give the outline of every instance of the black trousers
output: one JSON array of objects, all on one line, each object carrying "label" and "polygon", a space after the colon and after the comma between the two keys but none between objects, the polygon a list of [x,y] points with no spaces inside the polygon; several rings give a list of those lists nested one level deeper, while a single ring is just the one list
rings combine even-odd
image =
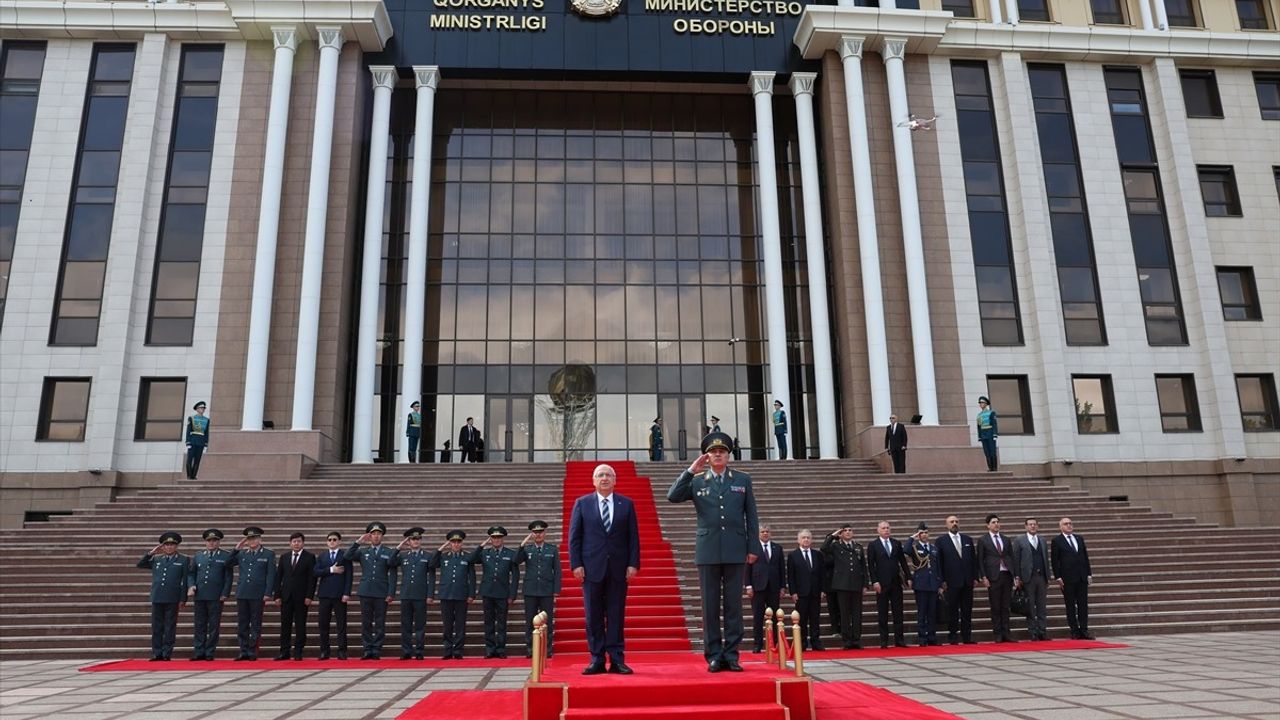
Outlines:
[{"label": "black trousers", "polygon": [[206,445],[192,444],[187,449],[187,454],[185,464],[185,468],[186,474],[189,479],[195,479],[197,476],[203,452],[205,451]]},{"label": "black trousers", "polygon": [[533,596],[525,595],[524,600],[525,628],[526,652],[531,653],[533,648],[533,620],[539,612],[547,612],[547,643],[546,650],[548,657],[553,654],[555,596]]},{"label": "black trousers", "polygon": [[401,598],[400,603],[401,651],[403,655],[411,655],[418,656],[424,654],[425,638],[426,606],[426,600],[406,599]]},{"label": "black trousers", "polygon": [[779,452],[779,459],[788,459],[788,446],[785,432],[775,432],[775,436]]},{"label": "black trousers", "polygon": [[178,603],[152,603],[151,624],[152,657],[170,658],[176,642],[176,634]]},{"label": "black trousers", "polygon": [[1010,615],[1012,591],[1012,574],[1006,571],[999,573],[996,579],[990,582],[988,589],[988,597],[992,621],[994,639],[1000,641],[1011,637],[1010,624]]},{"label": "black trousers", "polygon": [[812,647],[816,644],[820,645],[821,631],[821,594],[817,592],[810,595],[800,595],[795,602],[795,609],[800,613],[800,625],[802,633],[802,639],[804,647]]},{"label": "black trousers", "polygon": [[320,651],[321,655],[329,655],[331,650],[331,627],[336,624],[337,634],[337,650],[344,654],[347,650],[347,604],[342,602],[340,598],[319,598],[319,631]]},{"label": "black trousers", "polygon": [[826,605],[830,635],[840,635],[842,626],[841,619],[841,608],[837,594],[835,592],[827,591],[826,596]]},{"label": "black trousers", "polygon": [[194,604],[193,619],[194,626],[193,641],[193,656],[213,658],[218,643],[223,605],[222,600],[195,600]]},{"label": "black trousers", "polygon": [[845,644],[861,642],[862,628],[862,591],[850,591],[840,590],[828,595],[835,594],[838,598],[837,602],[842,611],[840,615],[840,636]]},{"label": "black trousers", "polygon": [[582,581],[588,646],[592,663],[603,662],[606,655],[616,664],[624,662],[624,637],[626,597],[628,584],[625,578],[617,579],[606,573],[601,581],[595,582],[588,580]]},{"label": "black trousers", "polygon": [[906,472],[906,448],[895,450],[891,450],[890,454],[893,463],[894,473],[901,474]]},{"label": "black trousers", "polygon": [[763,649],[766,645],[766,640],[764,634],[764,610],[769,609],[775,611],[779,609],[781,591],[779,587],[774,587],[763,592],[756,590],[751,601],[753,620],[753,641],[755,649]]},{"label": "black trousers", "polygon": [[905,642],[904,632],[903,599],[903,588],[900,582],[895,581],[885,585],[881,585],[881,592],[876,596],[878,625],[880,640],[882,645],[887,643],[889,638],[889,614],[892,609],[894,643]]},{"label": "black trousers", "polygon": [[410,463],[418,463],[418,449],[420,440],[420,436],[411,435],[407,435],[407,454]]},{"label": "black trousers", "polygon": [[980,441],[982,446],[987,465],[989,471],[994,471],[998,469],[997,441],[993,437],[992,439],[984,439]]},{"label": "black trousers", "polygon": [[239,649],[242,656],[256,657],[260,643],[264,601],[259,599],[237,599],[237,616]]},{"label": "black trousers", "polygon": [[973,587],[971,583],[965,583],[959,587],[949,586],[945,593],[948,616],[949,640],[954,643],[959,635],[960,639],[967,643],[972,641]]},{"label": "black trousers", "polygon": [[1079,639],[1088,633],[1088,583],[1084,581],[1064,583],[1062,589],[1068,622],[1072,637]]},{"label": "black trousers", "polygon": [[376,656],[380,655],[385,638],[385,624],[387,608],[387,601],[385,597],[372,597],[360,596],[362,628],[362,646],[364,654]]},{"label": "black trousers", "polygon": [[466,600],[440,600],[442,613],[444,658],[454,655],[461,656],[466,642],[466,626],[468,605]]},{"label": "black trousers", "polygon": [[[709,661],[737,662],[739,658],[738,648],[745,633],[742,612],[742,599],[745,564],[708,564],[697,566],[702,597],[704,656]],[[721,614],[723,610],[723,634],[721,628]]]},{"label": "black trousers", "polygon": [[506,597],[499,598],[483,597],[482,604],[485,638],[485,652],[486,656],[497,654],[505,655],[506,651],[509,601]]},{"label": "black trousers", "polygon": [[307,641],[306,625],[309,613],[309,607],[301,597],[282,602],[280,609],[280,655],[289,654],[291,649],[293,657],[301,657]]},{"label": "black trousers", "polygon": [[936,619],[938,596],[937,590],[916,590],[914,593],[917,612],[917,641],[921,645],[936,643],[936,628],[935,623]]}]

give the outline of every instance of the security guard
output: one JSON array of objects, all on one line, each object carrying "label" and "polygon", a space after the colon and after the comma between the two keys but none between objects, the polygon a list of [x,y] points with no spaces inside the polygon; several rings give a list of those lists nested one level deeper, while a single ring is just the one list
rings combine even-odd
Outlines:
[{"label": "security guard", "polygon": [[408,414],[406,422],[407,450],[408,459],[410,463],[414,463],[418,462],[418,450],[422,432],[422,416],[420,410],[420,402],[414,401],[411,405],[411,410]]},{"label": "security guard", "polygon": [[487,529],[488,539],[473,552],[469,562],[480,567],[481,573],[479,592],[482,601],[485,636],[485,658],[506,658],[507,625],[509,605],[517,599],[519,578],[518,551],[508,547],[503,547],[504,539],[508,533],[503,526],[492,526]]},{"label": "security guard", "polygon": [[158,545],[144,555],[137,564],[138,568],[151,570],[152,578],[150,587],[152,654],[151,661],[169,661],[176,641],[177,612],[180,606],[185,605],[187,590],[187,569],[190,558],[177,552],[182,536],[175,532],[166,532],[159,537]]},{"label": "security guard", "polygon": [[561,565],[558,548],[544,541],[548,523],[542,520],[536,520],[528,524],[529,535],[522,541],[516,563],[525,563],[524,598],[526,657],[532,657],[533,620],[539,612],[547,612],[547,640],[546,657],[553,657],[555,599],[561,591]]},{"label": "security guard", "polygon": [[[756,561],[755,555],[749,553],[749,544],[758,537],[758,516],[750,475],[728,469],[732,439],[724,433],[713,432],[703,438],[701,455],[676,480],[668,490],[667,499],[675,503],[693,500],[697,516],[697,534],[695,552],[702,598],[704,650],[709,672],[731,671],[740,672],[738,647],[744,635],[741,597],[744,591],[744,570],[747,563]],[[721,635],[720,608],[724,605],[724,631]]]},{"label": "security guard", "polygon": [[264,606],[270,600],[275,581],[276,565],[274,553],[261,545],[262,527],[250,526],[243,530],[244,537],[236,546],[236,566],[240,572],[236,591],[239,649],[238,661],[253,661],[257,659]]},{"label": "security guard", "polygon": [[[375,660],[379,658],[385,637],[385,624],[387,607],[394,599],[396,589],[397,571],[391,563],[396,550],[382,545],[382,540],[387,528],[382,522],[371,522],[366,527],[365,533],[352,544],[345,554],[344,559],[359,563],[361,570],[361,579],[357,591],[361,605],[363,660]],[[363,542],[370,542],[370,547],[360,547]]]},{"label": "security guard", "polygon": [[400,616],[402,660],[414,658],[424,660],[424,643],[426,608],[429,599],[433,598],[435,593],[435,572],[432,566],[432,552],[421,549],[421,539],[425,531],[423,527],[413,527],[404,532],[405,540],[401,542],[391,562],[394,567],[402,567],[400,596],[401,608]]},{"label": "security guard", "polygon": [[188,567],[188,599],[194,602],[194,632],[192,661],[212,661],[216,652],[224,603],[230,597],[234,573],[233,566],[239,552],[220,549],[219,544],[225,534],[217,528],[209,528],[202,533],[207,548],[193,555]]},{"label": "security guard", "polygon": [[462,543],[466,536],[464,531],[455,529],[448,532],[446,541],[432,558],[431,567],[439,571],[439,586],[437,597],[441,605],[443,626],[443,659],[462,659],[466,638],[467,605],[474,601],[475,587],[475,576],[468,555],[463,552]]},{"label": "security guard", "polygon": [[830,589],[828,594],[836,594],[839,599],[837,605],[840,610],[840,621],[839,632],[843,641],[843,649],[861,649],[863,591],[870,587],[870,576],[867,570],[865,551],[862,545],[854,541],[852,525],[847,523],[827,537],[821,549]]},{"label": "security guard", "polygon": [[186,426],[185,439],[187,454],[185,466],[186,474],[189,479],[196,479],[203,452],[207,449],[209,438],[209,429],[210,421],[204,414],[207,406],[204,401],[199,401],[192,407],[196,414],[188,417]]}]

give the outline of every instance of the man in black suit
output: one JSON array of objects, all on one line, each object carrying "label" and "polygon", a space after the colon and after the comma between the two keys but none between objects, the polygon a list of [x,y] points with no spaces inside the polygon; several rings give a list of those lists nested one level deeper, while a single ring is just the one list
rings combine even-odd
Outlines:
[{"label": "man in black suit", "polygon": [[948,614],[949,641],[953,646],[961,640],[966,644],[973,644],[972,631],[973,590],[981,574],[972,537],[961,533],[957,515],[951,515],[946,518],[947,534],[938,540],[939,566],[943,581],[942,585]]},{"label": "man in black suit", "polygon": [[899,422],[896,415],[891,414],[885,435],[885,448],[889,453],[892,460],[895,474],[905,473],[905,463],[908,440],[906,428]]},{"label": "man in black suit", "polygon": [[465,425],[460,429],[458,441],[458,446],[460,454],[459,462],[477,462],[477,452],[480,435],[480,431],[474,425],[474,417],[467,417]]},{"label": "man in black suit", "polygon": [[890,607],[892,609],[894,628],[894,646],[907,647],[904,634],[903,607],[903,584],[910,586],[909,573],[902,544],[891,536],[891,524],[887,521],[881,521],[877,526],[878,537],[868,543],[867,559],[872,588],[876,592],[877,611],[881,648],[888,648],[888,619]]},{"label": "man in black suit", "polygon": [[836,593],[841,613],[840,635],[843,641],[842,649],[861,649],[863,591],[869,581],[865,552],[862,546],[853,540],[853,530],[851,524],[844,524],[840,529],[833,532],[828,536],[822,547],[831,589],[827,594]]},{"label": "man in black suit", "polygon": [[771,530],[769,525],[762,523],[759,527],[759,541],[756,545],[755,552],[758,560],[749,566],[750,575],[745,590],[752,603],[754,643],[752,652],[761,653],[766,644],[763,629],[765,608],[775,610],[779,609],[782,588],[786,578],[786,561],[783,548],[777,543],[771,540]]},{"label": "man in black suit", "polygon": [[1051,546],[1051,556],[1052,572],[1062,590],[1072,639],[1095,639],[1088,629],[1088,588],[1092,581],[1091,570],[1087,549],[1083,538],[1073,533],[1073,521],[1068,517],[1063,517],[1059,524],[1061,534],[1053,539]]},{"label": "man in black suit", "polygon": [[789,554],[787,559],[786,590],[800,615],[804,650],[825,651],[821,641],[821,605],[824,571],[824,559],[821,552],[811,547],[813,534],[807,529],[799,532],[797,537],[798,547]]},{"label": "man in black suit", "polygon": [[976,541],[978,563],[983,575],[982,584],[987,588],[995,642],[1017,642],[1011,637],[1010,624],[1010,610],[1013,586],[1013,573],[1014,564],[1011,540],[1000,533],[1000,517],[990,513],[986,518],[987,532]]},{"label": "man in black suit", "polygon": [[290,659],[291,638],[293,660],[300,661],[306,644],[306,625],[308,613],[317,588],[317,579],[314,574],[316,559],[315,555],[304,549],[305,537],[300,531],[290,534],[290,550],[281,554],[278,561],[273,598],[281,613],[280,650],[276,661]]},{"label": "man in black suit", "polygon": [[331,626],[336,625],[337,635],[337,659],[347,660],[347,607],[353,588],[353,562],[344,558],[344,549],[338,548],[342,537],[339,532],[333,531],[327,534],[325,550],[316,558],[313,573],[318,582],[316,594],[319,601],[319,612],[320,660],[329,660],[331,648]]},{"label": "man in black suit", "polygon": [[572,510],[569,534],[570,565],[575,578],[582,582],[588,641],[591,661],[582,674],[591,675],[605,673],[605,654],[610,658],[610,673],[629,674],[633,672],[624,662],[624,623],[627,586],[640,568],[640,541],[634,503],[627,497],[614,493],[617,475],[611,466],[602,463],[593,471],[593,483],[597,491],[578,498]]}]

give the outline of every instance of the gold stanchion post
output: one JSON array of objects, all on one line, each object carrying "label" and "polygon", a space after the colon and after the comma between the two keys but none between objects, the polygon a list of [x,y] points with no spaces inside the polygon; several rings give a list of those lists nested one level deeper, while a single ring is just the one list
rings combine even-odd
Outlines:
[{"label": "gold stanchion post", "polygon": [[787,646],[785,624],[784,619],[785,615],[782,609],[775,610],[775,624],[774,624],[777,640],[776,644],[778,649],[778,666],[780,670],[786,670],[787,656]]},{"label": "gold stanchion post", "polygon": [[533,637],[531,681],[536,683],[540,681],[545,668],[546,654],[546,628],[547,616],[545,612],[540,612],[533,618]]},{"label": "gold stanchion post", "polygon": [[766,663],[770,663],[774,662],[775,644],[773,633],[773,610],[767,607],[764,612],[764,630],[766,641]]},{"label": "gold stanchion post", "polygon": [[793,611],[791,617],[792,623],[791,627],[792,631],[792,637],[795,660],[795,673],[798,678],[804,676],[803,663],[803,653],[802,630],[800,623],[800,615],[798,611]]}]

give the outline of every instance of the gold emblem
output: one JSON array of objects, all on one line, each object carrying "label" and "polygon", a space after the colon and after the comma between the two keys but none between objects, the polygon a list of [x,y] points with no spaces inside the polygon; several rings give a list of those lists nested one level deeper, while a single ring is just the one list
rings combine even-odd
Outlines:
[{"label": "gold emblem", "polygon": [[570,0],[570,7],[579,14],[591,18],[603,18],[611,16],[618,12],[622,4],[622,0]]}]

